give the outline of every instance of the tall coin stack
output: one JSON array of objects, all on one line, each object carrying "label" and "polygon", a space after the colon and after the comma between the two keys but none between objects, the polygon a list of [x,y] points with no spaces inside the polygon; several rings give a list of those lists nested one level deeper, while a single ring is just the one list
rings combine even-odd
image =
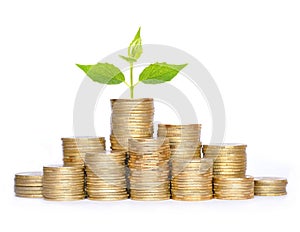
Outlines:
[{"label": "tall coin stack", "polygon": [[287,183],[288,183],[286,178],[276,177],[256,177],[254,180],[254,194],[258,196],[279,196],[286,195],[287,193],[286,189]]},{"label": "tall coin stack", "polygon": [[129,175],[130,185],[130,195],[131,199],[136,200],[165,200],[170,199],[169,165],[170,154],[170,150],[169,143],[168,139],[163,138],[159,138],[155,139],[133,139],[129,140],[129,161],[128,163],[130,171],[130,177]]},{"label": "tall coin stack", "polygon": [[80,166],[72,166],[68,167],[60,165],[51,165],[49,166],[44,166],[43,169],[44,176],[43,177],[43,197],[48,200],[57,201],[63,201],[80,200],[85,198],[84,183],[84,168]]},{"label": "tall coin stack", "polygon": [[176,200],[191,201],[209,200],[213,198],[212,185],[212,180],[213,160],[211,159],[197,157],[189,161],[183,160],[173,160],[172,165],[172,173],[178,173],[172,176],[171,187],[172,199]]},{"label": "tall coin stack", "polygon": [[214,179],[214,196],[216,199],[231,200],[241,200],[252,199],[254,196],[254,178],[250,176],[240,177],[229,177],[215,176]]},{"label": "tall coin stack", "polygon": [[128,195],[126,189],[125,166],[125,156],[123,151],[116,151],[110,152],[106,152],[98,153],[87,153],[85,165],[86,169],[86,189],[89,200],[120,200],[127,199]]},{"label": "tall coin stack", "polygon": [[85,154],[89,152],[100,152],[105,150],[105,138],[103,137],[76,137],[72,138],[62,138],[63,153],[63,157],[64,165],[67,166],[78,166],[76,165],[83,166],[84,164]]},{"label": "tall coin stack", "polygon": [[111,99],[111,106],[112,110],[111,121],[111,134],[110,138],[112,150],[123,150],[128,151],[128,140],[135,138],[152,138],[153,134],[153,122],[154,110],[153,99],[147,98],[140,99]]},{"label": "tall coin stack", "polygon": [[42,195],[43,183],[42,184],[43,173],[41,172],[22,172],[24,173],[19,173],[15,174],[15,194],[17,197],[34,198],[41,198],[44,196]]},{"label": "tall coin stack", "polygon": [[214,176],[240,177],[244,177],[246,173],[247,161],[246,153],[246,149],[247,145],[241,144],[213,144],[209,145],[204,145],[202,149],[205,158],[212,158],[214,161],[213,172]]}]

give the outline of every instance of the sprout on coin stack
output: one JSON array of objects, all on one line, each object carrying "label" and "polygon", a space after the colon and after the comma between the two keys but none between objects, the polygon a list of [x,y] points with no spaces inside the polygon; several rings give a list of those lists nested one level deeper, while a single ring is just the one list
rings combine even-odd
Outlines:
[{"label": "sprout on coin stack", "polygon": [[84,164],[85,154],[89,152],[100,152],[105,150],[105,138],[103,137],[73,137],[71,138],[62,138],[63,154],[63,161],[65,166],[74,166],[78,165],[83,166]]},{"label": "sprout on coin stack", "polygon": [[211,159],[197,157],[189,161],[185,160],[173,160],[172,167],[172,174],[171,187],[172,199],[176,200],[193,201],[209,200],[213,198],[212,185],[212,178],[213,160]]},{"label": "sprout on coin stack", "polygon": [[123,151],[115,151],[111,152],[107,151],[108,152],[96,153],[90,153],[86,154],[86,159],[85,163],[86,169],[86,178],[87,184],[86,188],[88,199],[93,200],[119,200],[128,199],[128,194],[126,190],[125,165],[125,156]]},{"label": "sprout on coin stack", "polygon": [[130,174],[129,178],[130,180],[130,196],[132,200],[165,200],[170,199],[169,165],[170,154],[170,150],[169,143],[168,139],[162,138],[158,138],[156,139],[133,139],[129,140],[129,164]]},{"label": "sprout on coin stack", "polygon": [[43,177],[43,173],[41,172],[21,172],[23,173],[19,173],[15,174],[15,194],[17,197],[34,198],[41,198],[43,197],[42,193],[43,187],[42,179]]},{"label": "sprout on coin stack", "polygon": [[43,174],[44,172],[43,181],[43,195],[44,199],[54,201],[64,201],[81,200],[85,198],[84,183],[84,171],[83,167],[79,166],[72,166],[66,167],[62,165],[49,165],[43,167]]},{"label": "sprout on coin stack", "polygon": [[286,195],[287,193],[286,189],[287,183],[288,183],[286,178],[278,177],[256,177],[254,180],[254,194],[258,196],[279,196]]}]

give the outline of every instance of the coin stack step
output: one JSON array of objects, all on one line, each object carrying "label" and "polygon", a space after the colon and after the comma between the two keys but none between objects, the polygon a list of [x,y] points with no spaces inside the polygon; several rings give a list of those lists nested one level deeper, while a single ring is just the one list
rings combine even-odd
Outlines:
[{"label": "coin stack step", "polygon": [[254,194],[258,196],[279,196],[286,195],[287,193],[286,189],[287,183],[288,183],[286,178],[278,177],[256,177],[254,180]]},{"label": "coin stack step", "polygon": [[111,118],[111,134],[110,138],[112,150],[123,150],[128,151],[128,139],[137,138],[152,138],[153,134],[153,122],[154,110],[153,99],[149,98],[143,98],[139,99],[111,99],[111,107],[112,111]]},{"label": "coin stack step", "polygon": [[216,177],[215,175],[214,180],[214,196],[216,199],[231,200],[243,200],[250,199],[254,197],[254,178],[250,176],[240,177],[228,177],[220,176]]},{"label": "coin stack step", "polygon": [[63,201],[80,200],[85,198],[84,183],[84,168],[80,166],[71,166],[67,167],[62,165],[49,165],[43,167],[43,174],[44,172],[43,180],[43,195],[44,199],[55,201]]},{"label": "coin stack step", "polygon": [[170,150],[169,143],[168,139],[163,138],[158,138],[156,139],[133,139],[129,140],[129,159],[128,163],[130,171],[130,177],[129,175],[130,185],[130,198],[133,200],[166,200],[170,199],[169,165],[170,154]]},{"label": "coin stack step", "polygon": [[17,197],[32,198],[41,198],[43,197],[42,193],[43,187],[42,179],[43,177],[43,173],[41,172],[21,172],[23,173],[19,173],[15,174],[15,194]]},{"label": "coin stack step", "polygon": [[200,157],[201,142],[200,141],[201,128],[201,124],[174,125],[166,124],[158,124],[158,128],[157,137],[165,137],[169,139],[170,146],[171,152],[171,160],[177,160],[175,159],[184,160],[190,160],[196,157]]},{"label": "coin stack step", "polygon": [[177,160],[172,162],[172,174],[171,187],[172,199],[177,200],[190,201],[194,201],[209,200],[213,198],[212,185],[212,177],[213,161],[212,159],[202,158],[194,158],[190,161],[182,160],[181,161]]},{"label": "coin stack step", "polygon": [[223,144],[218,144],[204,145],[202,149],[205,158],[212,158],[214,161],[214,165],[213,172],[214,176],[240,177],[244,177],[246,172],[247,162],[246,149],[247,145],[241,144],[234,144],[227,143]]},{"label": "coin stack step", "polygon": [[84,166],[84,162],[85,154],[88,152],[100,152],[105,150],[105,138],[103,137],[75,137],[73,138],[62,138],[63,154],[63,161],[65,166],[74,166],[79,165]]},{"label": "coin stack step", "polygon": [[86,175],[86,188],[88,199],[93,200],[121,200],[128,199],[128,194],[126,190],[125,167],[125,158],[124,151],[106,151],[108,152],[94,153],[87,153],[85,161]]}]

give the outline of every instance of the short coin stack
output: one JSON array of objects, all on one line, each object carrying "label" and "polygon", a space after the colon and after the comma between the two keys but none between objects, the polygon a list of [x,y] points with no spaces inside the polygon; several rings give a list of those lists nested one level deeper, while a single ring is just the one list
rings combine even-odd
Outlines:
[{"label": "short coin stack", "polygon": [[276,177],[256,177],[254,180],[254,194],[260,196],[278,196],[285,195],[287,194],[286,190],[287,180],[286,178]]},{"label": "short coin stack", "polygon": [[212,158],[214,161],[214,167],[213,172],[214,176],[240,177],[244,177],[246,172],[247,163],[246,148],[247,146],[243,144],[232,144],[218,144],[204,145],[202,149],[205,158]]},{"label": "short coin stack", "polygon": [[177,160],[172,162],[172,172],[176,173],[176,175],[172,175],[171,186],[172,199],[177,200],[192,201],[209,200],[213,198],[212,185],[212,179],[213,159],[200,158],[194,158],[189,161],[183,160],[181,161]]},{"label": "short coin stack", "polygon": [[87,153],[86,156],[85,167],[86,165],[86,189],[89,200],[120,200],[127,199],[128,195],[126,190],[125,167],[125,156],[123,151],[115,151],[111,152],[107,151],[108,152],[96,153]]},{"label": "short coin stack", "polygon": [[129,178],[130,182],[130,195],[131,199],[136,200],[165,200],[170,199],[169,165],[170,153],[169,141],[167,139],[156,138],[158,139],[135,139],[129,140],[129,164],[130,174]]},{"label": "short coin stack", "polygon": [[83,166],[84,164],[84,158],[86,153],[89,152],[100,152],[104,150],[105,150],[105,138],[103,137],[76,137],[72,138],[62,138],[63,153],[63,157],[64,165],[67,166],[74,166],[78,165]]},{"label": "short coin stack", "polygon": [[44,174],[43,179],[43,197],[48,200],[59,201],[80,200],[85,198],[84,183],[84,171],[83,167],[79,166],[75,166],[67,167],[60,165],[50,165],[48,166],[44,166],[43,171]]},{"label": "short coin stack", "polygon": [[111,134],[110,138],[112,150],[123,150],[128,151],[128,139],[137,138],[152,138],[153,134],[153,124],[154,108],[153,99],[147,98],[143,98],[139,99],[111,99],[111,106],[112,110],[111,121]]},{"label": "short coin stack", "polygon": [[43,173],[41,172],[22,172],[24,173],[19,173],[15,174],[15,194],[17,197],[34,198],[41,198],[44,196],[42,195],[43,183],[42,184]]},{"label": "short coin stack", "polygon": [[214,180],[214,197],[218,199],[229,200],[243,200],[250,199],[254,197],[254,178],[250,176],[240,177],[241,178],[235,177],[224,177],[220,176],[216,177],[215,175]]}]

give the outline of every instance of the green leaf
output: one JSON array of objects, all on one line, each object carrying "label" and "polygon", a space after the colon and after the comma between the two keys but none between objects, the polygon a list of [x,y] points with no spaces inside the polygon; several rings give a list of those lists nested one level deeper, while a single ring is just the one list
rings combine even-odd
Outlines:
[{"label": "green leaf", "polygon": [[86,65],[76,64],[76,66],[77,66],[86,73],[87,73],[89,69],[90,69],[92,65]]},{"label": "green leaf", "polygon": [[119,56],[119,57],[130,63],[136,62],[137,60],[133,58],[128,57],[120,55]]},{"label": "green leaf", "polygon": [[94,65],[83,65],[77,64],[77,66],[83,70],[87,75],[89,77],[94,81],[97,82],[110,85],[119,84],[125,81],[125,79],[124,75],[121,71],[120,69],[113,65],[108,63],[98,63]]},{"label": "green leaf", "polygon": [[141,28],[140,27],[134,38],[130,44],[128,48],[128,57],[131,58],[135,59],[135,60],[139,59],[143,51],[142,46],[142,41],[140,35]]},{"label": "green leaf", "polygon": [[139,81],[143,82],[145,84],[158,84],[166,82],[172,80],[187,64],[176,65],[172,64],[162,63],[154,63],[145,68],[142,72],[139,77]]}]

